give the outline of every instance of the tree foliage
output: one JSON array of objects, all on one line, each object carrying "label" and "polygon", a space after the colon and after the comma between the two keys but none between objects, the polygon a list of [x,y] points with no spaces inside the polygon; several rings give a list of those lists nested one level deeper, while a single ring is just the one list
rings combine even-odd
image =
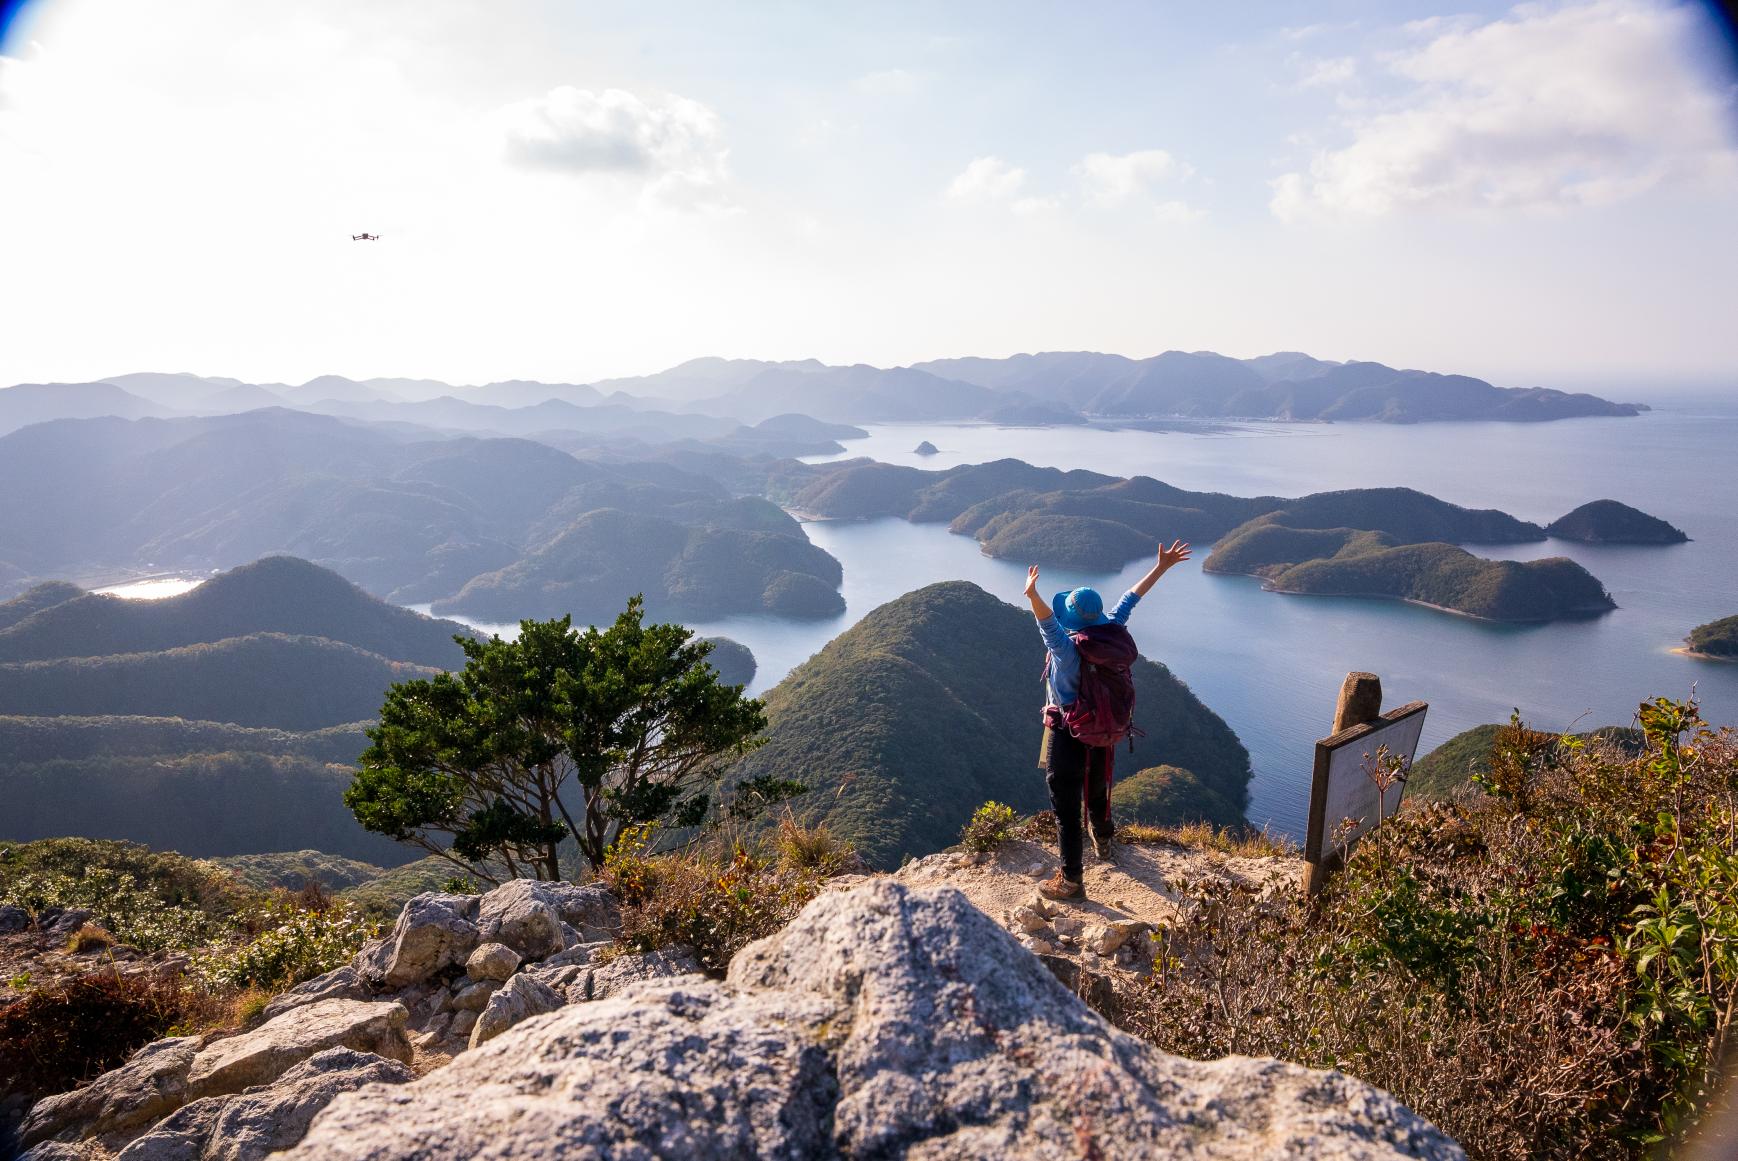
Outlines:
[{"label": "tree foliage", "polygon": [[722,765],[752,748],[765,723],[760,702],[742,697],[740,687],[723,684],[706,659],[713,646],[678,624],[644,624],[642,600],[636,596],[610,627],[575,630],[569,618],[523,622],[517,640],[461,641],[467,660],[462,671],[393,685],[345,800],[365,827],[440,854],[493,881],[484,863],[500,862],[512,875],[526,869],[551,880],[560,876],[557,848],[569,835],[595,868],[624,825],[656,821],[695,826],[709,811],[708,791]]}]

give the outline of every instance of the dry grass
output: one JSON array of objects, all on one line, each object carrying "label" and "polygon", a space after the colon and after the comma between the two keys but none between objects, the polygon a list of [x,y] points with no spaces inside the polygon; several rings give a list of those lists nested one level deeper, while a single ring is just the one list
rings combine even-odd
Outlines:
[{"label": "dry grass", "polygon": [[789,871],[810,872],[825,878],[849,871],[861,869],[863,865],[851,844],[843,840],[825,824],[804,825],[788,812],[780,822],[772,841],[782,867]]},{"label": "dry grass", "polygon": [[1237,857],[1254,858],[1278,856],[1295,858],[1299,852],[1297,845],[1286,836],[1275,834],[1267,826],[1259,830],[1248,827],[1220,828],[1204,821],[1171,826],[1154,826],[1136,823],[1120,825],[1116,832],[1117,840],[1133,844],[1163,844],[1215,851]]},{"label": "dry grass", "polygon": [[[622,930],[617,942],[623,950],[640,952],[678,946],[690,948],[704,969],[721,977],[731,957],[747,943],[775,933],[818,893],[824,876],[814,867],[797,867],[757,849],[700,844],[669,853],[652,854],[652,830],[639,827],[627,829],[607,855],[601,878],[622,902]],[[806,859],[835,854],[843,847],[830,835],[815,835],[809,828],[793,827],[792,835],[801,837],[799,857]]]},{"label": "dry grass", "polygon": [[92,923],[86,922],[68,938],[64,950],[70,955],[82,955],[97,952],[106,951],[115,946],[116,940],[112,934],[102,927]]},{"label": "dry grass", "polygon": [[68,1090],[125,1061],[138,1048],[155,1039],[185,1030],[209,1028],[221,1023],[228,1009],[207,993],[181,982],[122,976],[110,970],[80,976],[51,987],[34,990],[0,1010],[0,1091],[39,1095]]}]

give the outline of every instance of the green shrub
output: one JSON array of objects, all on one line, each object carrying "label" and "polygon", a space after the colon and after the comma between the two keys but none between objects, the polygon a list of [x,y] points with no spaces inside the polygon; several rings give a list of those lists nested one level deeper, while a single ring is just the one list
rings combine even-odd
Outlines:
[{"label": "green shrub", "polygon": [[960,842],[969,851],[980,853],[992,851],[1013,838],[1018,820],[1012,808],[1001,803],[992,801],[984,804],[975,811],[961,833]]},{"label": "green shrub", "polygon": [[196,970],[211,984],[220,988],[254,988],[280,991],[345,964],[366,940],[378,934],[379,926],[355,906],[336,901],[321,909],[307,909],[288,902],[276,902],[247,918],[259,931],[251,940],[232,947],[214,949],[196,958]]},{"label": "green shrub", "polygon": [[169,901],[150,883],[143,884],[125,872],[102,866],[89,866],[79,874],[29,872],[12,877],[0,892],[0,899],[23,906],[34,914],[51,907],[91,910],[95,921],[122,943],[146,951],[199,948],[224,939],[234,928],[233,914],[212,911],[192,900]]}]

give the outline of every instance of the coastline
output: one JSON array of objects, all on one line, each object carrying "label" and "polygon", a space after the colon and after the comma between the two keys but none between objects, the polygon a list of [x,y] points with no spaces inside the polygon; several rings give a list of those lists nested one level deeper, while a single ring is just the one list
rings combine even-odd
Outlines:
[{"label": "coastline", "polygon": [[1669,650],[1671,653],[1698,660],[1738,664],[1738,656],[1727,656],[1696,651],[1686,646],[1678,646]]}]

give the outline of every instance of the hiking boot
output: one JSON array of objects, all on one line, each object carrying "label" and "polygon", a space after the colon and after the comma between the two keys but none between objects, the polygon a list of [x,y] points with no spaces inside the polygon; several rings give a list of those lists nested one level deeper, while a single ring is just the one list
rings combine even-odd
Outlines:
[{"label": "hiking boot", "polygon": [[1093,833],[1093,843],[1096,854],[1102,861],[1115,862],[1115,854],[1113,844],[1113,831],[1101,834]]},{"label": "hiking boot", "polygon": [[1080,880],[1067,878],[1061,871],[1039,886],[1038,891],[1047,898],[1056,899],[1077,898],[1083,896],[1083,886]]}]

